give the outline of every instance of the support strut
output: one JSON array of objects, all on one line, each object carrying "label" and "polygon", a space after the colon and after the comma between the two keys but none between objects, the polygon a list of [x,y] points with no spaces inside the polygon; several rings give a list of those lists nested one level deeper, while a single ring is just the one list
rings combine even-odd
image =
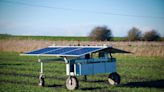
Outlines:
[{"label": "support strut", "polygon": [[39,84],[37,85],[42,86],[46,85],[45,84],[44,78],[45,78],[44,74],[43,73],[43,63],[40,58],[39,60],[38,58],[38,63],[39,61],[41,66],[40,71],[39,80]]}]

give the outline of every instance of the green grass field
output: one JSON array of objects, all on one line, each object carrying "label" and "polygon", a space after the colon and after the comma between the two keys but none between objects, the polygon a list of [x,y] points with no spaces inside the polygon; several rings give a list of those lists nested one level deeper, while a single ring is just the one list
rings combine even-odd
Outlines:
[{"label": "green grass field", "polygon": [[[43,40],[58,41],[63,41],[61,40],[70,41],[91,41],[91,38],[90,38],[86,36],[87,37],[82,37],[78,36],[80,37],[76,36],[20,36],[12,35],[4,34],[0,34],[0,39],[5,39],[6,40],[10,39],[23,40]],[[128,39],[125,37],[114,37],[113,36],[112,41],[125,41]]]},{"label": "green grass field", "polygon": [[[64,41],[62,40],[67,41],[91,41],[92,39],[86,36],[22,36],[12,35],[4,34],[0,34],[0,39],[7,40],[11,39],[22,40],[42,40],[57,41]],[[126,37],[114,37],[110,40],[115,41],[128,41],[128,38]],[[161,41],[164,41],[164,37],[161,37]]]},{"label": "green grass field", "polygon": [[[88,80],[87,82],[83,81],[83,77],[81,76],[78,77],[79,83],[80,81],[80,86],[78,90],[74,90],[74,92],[88,91],[105,92],[164,92],[164,62],[164,58],[162,57],[141,57],[122,55],[114,55],[118,60],[117,64],[118,66],[117,68],[119,73],[121,77],[121,84],[118,86],[110,86],[107,81],[107,78],[108,74],[96,75],[92,76],[88,76]],[[65,81],[67,77],[65,74],[65,64],[61,62],[53,62],[45,63],[44,66],[46,78],[45,77],[46,86],[44,87],[39,87],[38,84],[38,77],[40,69],[40,65],[37,61],[37,57],[31,57],[19,56],[19,53],[11,52],[0,52],[0,92],[61,92],[68,91],[65,87]]]},{"label": "green grass field", "polygon": [[43,40],[58,41],[66,40],[69,41],[76,41],[74,40],[78,41],[76,40],[83,41],[88,41],[91,39],[88,37],[81,37],[67,36],[69,37],[65,36],[20,36],[6,35],[0,35],[0,39],[5,39],[6,40],[10,39],[23,40]]}]

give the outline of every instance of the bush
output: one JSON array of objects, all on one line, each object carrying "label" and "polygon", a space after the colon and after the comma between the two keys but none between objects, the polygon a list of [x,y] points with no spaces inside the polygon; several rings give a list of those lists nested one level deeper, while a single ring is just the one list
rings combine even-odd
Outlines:
[{"label": "bush", "polygon": [[93,29],[89,35],[89,37],[93,40],[99,41],[103,41],[107,40],[107,41],[111,40],[112,36],[112,31],[105,26],[101,27],[96,27]]},{"label": "bush", "polygon": [[128,33],[128,40],[131,41],[136,41],[140,40],[141,36],[141,32],[138,28],[134,27],[130,29]]},{"label": "bush", "polygon": [[148,31],[144,33],[143,38],[145,41],[156,41],[160,39],[160,34],[155,30],[150,30],[152,31]]}]

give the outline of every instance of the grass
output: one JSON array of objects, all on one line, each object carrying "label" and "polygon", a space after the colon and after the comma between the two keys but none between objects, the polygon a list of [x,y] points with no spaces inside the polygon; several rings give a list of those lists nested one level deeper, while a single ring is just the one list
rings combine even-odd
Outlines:
[{"label": "grass", "polygon": [[[86,36],[22,36],[16,35],[4,34],[0,34],[0,39],[3,40],[15,39],[16,40],[42,40],[57,41],[64,41],[62,40],[67,41],[92,41],[92,39]],[[114,37],[110,40],[113,41],[129,41],[127,37]],[[161,37],[160,41],[164,41],[164,37]]]},{"label": "grass", "polygon": [[21,36],[7,35],[0,35],[0,39],[9,40],[9,39],[22,40],[42,40],[57,41],[64,41],[62,40],[71,41],[89,41],[92,40],[88,37],[82,37],[78,36],[80,37],[76,36],[78,37],[74,36]]},{"label": "grass", "polygon": [[127,37],[114,37],[113,36],[112,41],[128,41]]},{"label": "grass", "polygon": [[[12,35],[4,34],[0,34],[0,39],[3,40],[1,39],[6,40],[10,39],[21,40],[42,40],[57,41],[64,41],[62,40],[69,41],[91,41],[91,38],[90,38],[86,36],[87,37],[83,36],[22,36]],[[113,36],[112,41],[127,41],[127,38],[125,37],[114,37]]]},{"label": "grass", "polygon": [[[81,92],[85,91],[90,92],[90,91],[99,92],[148,92],[163,92],[164,88],[164,66],[163,68],[164,62],[163,63],[164,59],[163,57],[142,57],[136,56],[118,55],[116,53],[115,57],[117,57],[118,63],[117,61],[118,71],[119,75],[120,73],[121,79],[121,84],[118,86],[110,86],[107,82],[107,78],[108,74],[99,74],[94,76],[92,75],[88,76],[88,81],[86,82],[83,81],[83,77],[81,76],[78,77],[79,83],[80,81],[80,86],[78,90],[74,90],[74,92]],[[65,88],[65,81],[67,77],[65,74],[65,64],[61,62],[57,62],[45,63],[44,65],[44,69],[46,77],[45,81],[46,83],[46,87],[41,87],[37,86],[38,81],[38,77],[40,69],[40,65],[37,61],[37,57],[31,57],[19,56],[19,53],[15,52],[0,52],[0,91],[3,92],[65,92],[69,91]]]}]

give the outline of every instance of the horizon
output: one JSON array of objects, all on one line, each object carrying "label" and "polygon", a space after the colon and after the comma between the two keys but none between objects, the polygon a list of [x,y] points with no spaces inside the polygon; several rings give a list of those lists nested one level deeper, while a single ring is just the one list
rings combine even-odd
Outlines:
[{"label": "horizon", "polygon": [[0,0],[0,34],[6,34],[17,35],[28,36],[26,35],[33,36],[71,36],[84,37],[88,36],[92,29],[97,26],[106,26],[111,30],[114,37],[126,37],[128,32],[132,27],[136,27],[140,29],[142,33],[151,30],[155,30],[159,33],[161,37],[164,37],[164,11],[163,13],[164,5],[164,0],[137,0],[133,1],[129,0],[104,0],[98,1],[100,0],[89,1],[85,0],[81,1],[72,0],[66,1],[68,0],[45,0],[47,1],[41,0],[25,0],[21,1],[17,0]]},{"label": "horizon", "polygon": [[[0,32],[0,36],[4,35],[5,36],[41,36],[45,37],[43,36],[48,37],[90,37],[88,36],[53,36],[47,35],[49,36],[43,35],[19,35],[7,34],[1,34]],[[112,38],[127,38],[129,36],[120,36],[122,37],[116,36],[112,36]],[[159,36],[163,38],[164,38],[164,36]]]}]

